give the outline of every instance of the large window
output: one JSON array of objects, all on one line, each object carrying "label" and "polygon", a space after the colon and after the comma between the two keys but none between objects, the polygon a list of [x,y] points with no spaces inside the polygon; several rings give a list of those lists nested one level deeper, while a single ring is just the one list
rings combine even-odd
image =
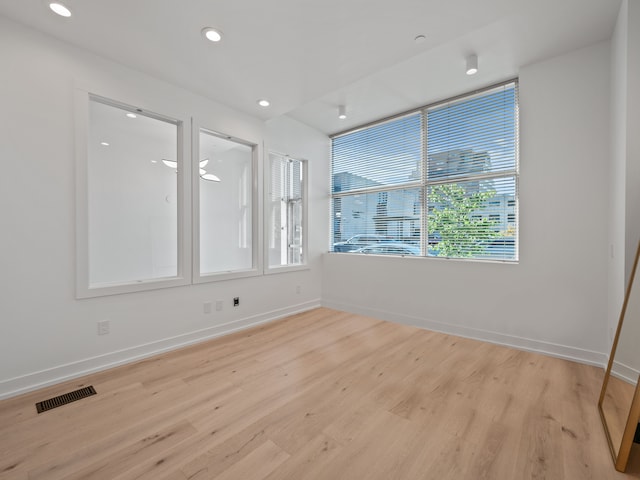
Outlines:
[{"label": "large window", "polygon": [[[76,94],[76,249],[77,297],[82,298],[133,292],[262,274],[263,249],[259,248],[261,207],[258,177],[260,149],[256,138],[251,142],[203,128],[183,110],[176,118],[77,89]],[[286,261],[301,262],[301,257],[291,254]]]},{"label": "large window", "polygon": [[199,129],[197,186],[198,200],[195,206],[197,210],[197,247],[198,258],[194,267],[196,281],[218,280],[221,276],[241,276],[245,274],[255,274],[257,269],[256,208],[254,190],[256,162],[255,145],[205,129]]},{"label": "large window", "polygon": [[268,193],[268,259],[269,268],[302,265],[306,263],[306,238],[307,234],[305,230],[306,204],[306,161],[271,152],[269,156],[269,165],[270,169]]},{"label": "large window", "polygon": [[335,136],[332,140],[332,252],[346,252],[516,261],[518,257],[518,189],[518,123],[517,80],[431,106],[393,119]]},{"label": "large window", "polygon": [[85,95],[81,105],[86,134],[81,136],[80,158],[78,176],[78,293],[80,297],[124,292],[185,283],[181,250],[182,239],[179,226],[181,219],[181,174],[176,176],[176,169],[167,169],[163,162],[181,163],[183,153],[180,148],[181,121],[113,102],[96,96]]}]

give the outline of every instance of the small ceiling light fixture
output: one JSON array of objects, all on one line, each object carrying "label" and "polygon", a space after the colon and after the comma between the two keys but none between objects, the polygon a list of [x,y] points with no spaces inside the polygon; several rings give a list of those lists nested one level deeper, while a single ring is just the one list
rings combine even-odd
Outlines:
[{"label": "small ceiling light fixture", "polygon": [[266,107],[270,106],[270,102],[268,100],[264,99],[261,99],[257,101],[258,105],[262,107]]},{"label": "small ceiling light fixture", "polygon": [[478,60],[477,55],[473,54],[466,57],[466,74],[469,75],[473,75],[477,73],[478,71]]},{"label": "small ceiling light fixture", "polygon": [[59,2],[49,2],[49,7],[52,11],[60,16],[65,17],[67,18],[71,16],[71,12],[70,9],[63,4]]},{"label": "small ceiling light fixture", "polygon": [[344,105],[340,105],[338,108],[338,118],[341,120],[343,120],[347,118],[346,112],[346,108]]},{"label": "small ceiling light fixture", "polygon": [[418,35],[414,38],[414,42],[417,44],[420,44],[425,42],[426,38],[426,36],[421,34],[419,35]]},{"label": "small ceiling light fixture", "polygon": [[206,27],[202,29],[202,33],[204,37],[208,40],[212,42],[217,42],[221,41],[222,37],[222,33],[218,30],[211,27]]},{"label": "small ceiling light fixture", "polygon": [[126,117],[133,119],[137,118],[137,115],[133,113],[129,112],[130,113],[126,113]]},{"label": "small ceiling light fixture", "polygon": [[107,142],[104,141],[100,143],[100,145],[104,146],[108,146],[111,145]]}]

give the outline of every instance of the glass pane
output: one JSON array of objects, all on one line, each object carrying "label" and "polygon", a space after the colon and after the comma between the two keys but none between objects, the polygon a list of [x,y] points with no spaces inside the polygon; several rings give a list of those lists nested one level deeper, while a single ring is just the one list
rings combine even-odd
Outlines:
[{"label": "glass pane", "polygon": [[479,258],[499,260],[517,260],[517,231],[516,186],[514,176],[486,180],[461,182],[428,187],[428,219],[429,241],[428,255],[463,258]]},{"label": "glass pane", "polygon": [[348,195],[334,198],[332,202],[333,234],[332,252],[343,252],[407,255],[420,255],[421,205],[420,188],[411,188],[372,193]]},{"label": "glass pane", "polygon": [[332,193],[367,188],[421,181],[422,129],[422,115],[417,113],[334,138],[332,144]]},{"label": "glass pane", "polygon": [[269,266],[295,265],[304,263],[303,252],[303,187],[304,163],[299,160],[289,158],[275,154],[270,154],[271,170],[271,183],[269,199],[270,219],[269,258]]},{"label": "glass pane", "polygon": [[203,276],[210,273],[229,272],[253,268],[252,215],[252,205],[253,147],[223,138],[206,131],[200,131],[200,272]]},{"label": "glass pane", "polygon": [[513,83],[481,94],[435,107],[427,111],[428,167],[428,177],[430,181],[494,172],[503,172],[516,170],[516,90]]},{"label": "glass pane", "polygon": [[[178,269],[177,260],[177,124],[129,111],[91,99],[89,103],[88,192],[89,254],[89,282],[91,286],[128,283],[177,276]],[[172,162],[173,168],[166,167],[164,160]]]}]

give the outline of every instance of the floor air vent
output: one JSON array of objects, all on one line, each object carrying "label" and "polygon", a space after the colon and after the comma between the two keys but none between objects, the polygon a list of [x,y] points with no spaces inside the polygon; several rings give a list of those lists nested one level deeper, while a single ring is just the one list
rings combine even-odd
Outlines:
[{"label": "floor air vent", "polygon": [[93,386],[89,386],[84,388],[71,392],[36,403],[36,406],[38,414],[52,409],[96,394],[97,392]]}]

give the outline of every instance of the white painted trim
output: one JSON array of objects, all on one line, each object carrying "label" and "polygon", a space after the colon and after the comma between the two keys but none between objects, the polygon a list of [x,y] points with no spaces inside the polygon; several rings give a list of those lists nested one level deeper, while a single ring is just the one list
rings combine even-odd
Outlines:
[{"label": "white painted trim", "polygon": [[110,95],[106,95],[99,89],[84,89],[76,86],[74,93],[75,137],[75,164],[76,252],[76,298],[81,299],[136,292],[187,285],[191,282],[191,219],[190,210],[191,202],[188,195],[191,171],[190,164],[184,160],[191,158],[190,142],[184,140],[189,134],[190,124],[182,114],[173,116],[155,113],[164,109],[155,109],[141,108],[147,116],[170,122],[177,126],[177,160],[182,167],[177,170],[177,253],[178,263],[176,276],[153,278],[138,281],[108,284],[90,284],[89,272],[90,264],[89,258],[88,163],[89,107],[91,101],[97,101],[113,107],[132,111],[144,102],[140,99],[131,103],[123,102]]},{"label": "white painted trim", "polygon": [[198,343],[229,334],[288,316],[320,307],[320,299],[315,299],[310,301],[232,321],[212,327],[141,345],[63,365],[17,377],[0,382],[0,400],[97,372]]},{"label": "white painted trim", "polygon": [[311,267],[307,264],[301,264],[297,265],[288,265],[269,267],[265,267],[265,275],[278,274],[299,271],[311,270]]},{"label": "white painted trim", "polygon": [[469,327],[450,324],[436,321],[425,318],[411,316],[387,311],[323,299],[322,306],[381,319],[434,331],[487,342],[495,344],[547,355],[594,366],[605,367],[607,360],[606,354],[588,350],[510,335]]},{"label": "white painted trim", "polygon": [[637,384],[640,374],[640,372],[629,366],[623,363],[614,360],[612,367],[611,374],[615,377],[633,385]]},{"label": "white painted trim", "polygon": [[[191,117],[191,129],[192,133],[191,146],[193,152],[191,182],[192,190],[191,194],[192,208],[192,227],[193,235],[191,239],[193,254],[191,268],[193,284],[198,284],[263,275],[263,256],[261,247],[262,241],[262,185],[259,179],[263,177],[262,160],[262,142],[256,142],[235,136],[228,133],[206,127],[202,119]],[[219,136],[226,137],[230,140],[252,147],[252,169],[251,190],[252,198],[251,202],[252,214],[251,224],[252,232],[252,264],[251,268],[240,270],[201,273],[200,268],[200,186],[198,170],[198,166],[200,159],[200,135],[203,131]]]},{"label": "white painted trim", "polygon": [[[309,229],[308,214],[309,202],[308,198],[310,162],[306,158],[280,153],[264,147],[264,171],[263,186],[264,190],[263,197],[264,241],[262,245],[264,264],[263,270],[265,275],[276,274],[311,269],[308,262],[309,250],[308,245]],[[272,228],[269,208],[270,204],[271,187],[272,163],[271,155],[293,159],[301,162],[303,170],[302,195],[302,200],[303,204],[302,209],[302,224],[303,236],[302,241],[303,259],[303,263],[292,265],[269,265],[269,246],[271,242],[271,236]]]}]

